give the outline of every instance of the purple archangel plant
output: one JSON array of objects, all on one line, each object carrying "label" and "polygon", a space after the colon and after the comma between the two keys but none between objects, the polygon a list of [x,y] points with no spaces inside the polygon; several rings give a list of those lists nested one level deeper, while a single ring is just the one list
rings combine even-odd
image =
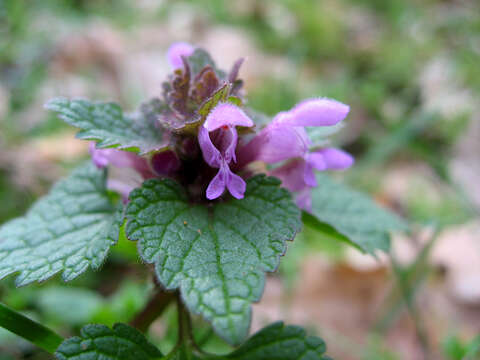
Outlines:
[{"label": "purple archangel plant", "polygon": [[[111,329],[102,325],[86,325],[78,336],[65,340],[48,329],[30,321],[5,306],[0,307],[0,325],[28,339],[61,359],[211,359],[326,359],[324,342],[318,338],[306,336],[301,328],[275,323],[247,339],[251,318],[251,303],[260,300],[265,282],[265,273],[275,271],[290,242],[304,225],[365,252],[388,251],[390,231],[404,228],[402,221],[378,207],[367,197],[329,179],[323,172],[350,168],[354,161],[351,155],[330,145],[328,136],[340,129],[350,110],[349,106],[335,100],[322,97],[305,100],[269,120],[267,116],[248,107],[239,73],[243,59],[237,60],[228,73],[218,69],[208,53],[187,43],[176,43],[168,50],[168,58],[173,72],[163,84],[161,94],[141,105],[138,111],[126,115],[117,104],[60,98],[50,101],[46,106],[68,123],[80,129],[76,137],[90,141],[91,160],[75,169],[71,175],[58,183],[23,216],[0,227],[0,278],[18,272],[17,286],[45,280],[60,272],[65,282],[74,279],[90,267],[97,271],[105,261],[110,248],[123,239],[137,242],[139,256],[152,272],[155,280],[150,302],[128,325],[118,324]],[[177,302],[178,322],[178,344],[165,356],[145,338],[148,328],[170,302]],[[200,348],[191,321],[192,313],[206,320],[215,333],[237,349],[221,357],[207,354]]]}]

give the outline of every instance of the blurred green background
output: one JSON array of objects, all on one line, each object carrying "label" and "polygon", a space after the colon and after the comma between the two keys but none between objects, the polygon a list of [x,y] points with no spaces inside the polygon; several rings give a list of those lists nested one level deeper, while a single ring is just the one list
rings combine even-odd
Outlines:
[{"label": "blurred green background", "polygon": [[[473,0],[257,0],[228,1],[212,0],[161,1],[93,0],[0,0],[0,224],[23,213],[36,198],[46,192],[51,184],[87,156],[86,144],[73,138],[75,132],[42,108],[49,97],[65,96],[117,101],[128,111],[161,92],[161,80],[170,72],[164,53],[173,41],[187,41],[209,50],[222,68],[228,69],[238,57],[247,57],[240,76],[245,80],[249,105],[270,115],[289,108],[304,97],[330,96],[352,106],[346,126],[334,142],[355,155],[358,163],[341,177],[353,187],[369,193],[380,203],[410,220],[413,233],[407,237],[394,236],[390,257],[369,258],[322,237],[308,228],[291,244],[280,269],[268,282],[264,299],[254,310],[254,329],[278,318],[301,324],[325,338],[332,356],[341,359],[462,359],[480,347],[480,269],[480,2]],[[15,291],[12,278],[0,283],[1,301],[69,335],[86,322],[126,322],[142,307],[150,291],[148,274],[135,255],[135,247],[125,241],[118,246],[101,273],[88,273],[66,286],[57,279]],[[5,332],[0,332],[0,360],[49,358],[44,354]],[[150,336],[166,348],[174,341],[174,331],[166,330],[175,317],[168,313],[152,330]],[[218,339],[209,338],[206,345],[221,350]]]}]

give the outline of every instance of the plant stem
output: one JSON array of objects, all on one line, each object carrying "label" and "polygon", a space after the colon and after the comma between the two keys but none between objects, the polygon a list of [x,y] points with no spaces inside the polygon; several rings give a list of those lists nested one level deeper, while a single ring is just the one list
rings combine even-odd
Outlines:
[{"label": "plant stem", "polygon": [[192,321],[190,314],[184,305],[182,301],[179,293],[177,293],[177,300],[178,322],[178,333],[177,348],[181,349],[186,347],[194,349],[197,354],[207,355],[197,344],[194,338],[193,330]]},{"label": "plant stem", "polygon": [[149,301],[141,312],[137,314],[130,324],[142,332],[146,332],[149,328],[152,323],[160,316],[167,307],[176,297],[176,292],[167,292],[159,289],[159,290]]}]

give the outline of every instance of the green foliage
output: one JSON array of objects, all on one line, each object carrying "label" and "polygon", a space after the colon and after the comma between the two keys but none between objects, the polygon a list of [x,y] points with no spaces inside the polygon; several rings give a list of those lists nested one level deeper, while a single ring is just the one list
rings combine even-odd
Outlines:
[{"label": "green foliage", "polygon": [[257,333],[238,349],[226,357],[226,359],[239,360],[295,360],[299,359],[312,360],[316,359],[321,360],[325,360],[329,359],[324,354],[326,350],[326,346],[323,340],[317,337],[307,336],[302,328],[295,326],[286,326],[281,322],[277,322],[263,329]]},{"label": "green foliage", "polygon": [[[323,340],[317,337],[307,336],[302,328],[295,326],[286,326],[281,322],[276,322],[256,333],[237,349],[230,354],[221,356],[204,354],[200,355],[199,353],[181,340],[169,354],[161,358],[172,360],[215,360],[296,360],[300,359],[311,360],[330,360],[325,354],[326,346]],[[112,330],[103,325],[88,325],[82,328],[80,337],[75,337],[65,340],[60,346],[55,354],[58,360],[95,360],[107,356],[111,360],[127,360],[158,359],[162,356],[156,347],[149,343],[142,334],[135,329],[123,324],[116,324]]]},{"label": "green foliage", "polygon": [[217,68],[214,61],[211,57],[209,53],[203,49],[197,48],[192,55],[187,58],[188,63],[190,67],[192,74],[193,79],[197,73],[198,74],[203,68],[207,66],[211,66],[213,70],[223,78],[226,76],[225,73]]},{"label": "green foliage", "polygon": [[65,122],[81,129],[77,134],[77,138],[97,141],[97,147],[102,148],[116,147],[116,148],[134,151],[143,154],[156,150],[159,150],[168,146],[164,142],[162,133],[155,123],[144,117],[136,114],[132,115],[125,115],[122,110],[117,104],[111,103],[93,103],[89,101],[80,99],[70,100],[63,98],[58,98],[50,101],[45,105],[47,109],[55,111]]},{"label": "green foliage", "polygon": [[155,346],[148,342],[144,335],[139,332],[135,329],[124,324],[117,324],[111,329],[103,325],[88,325],[82,328],[80,336],[71,338],[64,341],[55,353],[58,360],[97,360],[101,358],[113,360],[142,360],[157,359],[163,356]]},{"label": "green foliage", "polygon": [[443,351],[448,360],[474,360],[480,358],[480,334],[473,339],[469,342],[466,343],[456,336],[450,336],[442,343]]},{"label": "green foliage", "polygon": [[78,325],[82,325],[91,320],[93,315],[102,304],[102,297],[98,294],[90,290],[84,288],[74,287],[55,286],[37,291],[37,306],[44,312],[49,319],[56,320],[61,324]]},{"label": "green foliage", "polygon": [[225,102],[227,99],[230,88],[229,84],[225,84],[225,85],[221,87],[213,93],[211,97],[198,109],[198,114],[202,116],[202,118],[206,118],[207,116],[214,107],[220,102]]},{"label": "green foliage", "polygon": [[121,216],[120,210],[115,216],[115,207],[111,204],[105,186],[106,172],[98,169],[92,164],[87,164],[78,168],[67,178],[56,184],[47,196],[38,201],[25,216],[11,221],[0,227],[0,279],[14,272],[21,272],[15,283],[20,286],[36,281],[43,281],[61,271],[64,281],[70,281],[85,271],[90,266],[96,270],[103,262],[110,247],[117,242]]},{"label": "green foliage", "polygon": [[211,207],[190,204],[184,189],[174,181],[153,179],[145,182],[142,187],[133,191],[126,212],[127,221],[126,234],[129,239],[139,241],[139,249],[142,259],[148,263],[154,263],[158,279],[168,289],[180,288],[183,299],[190,311],[201,314],[212,323],[216,331],[230,343],[237,344],[243,340],[247,334],[250,323],[251,312],[250,303],[259,300],[263,291],[266,271],[273,271],[278,267],[279,257],[285,250],[285,241],[293,239],[300,226],[300,213],[286,190],[279,188],[279,180],[258,175],[248,181],[245,199],[220,202]]},{"label": "green foliage", "polygon": [[[402,220],[393,214],[377,205],[367,196],[348,187],[337,183],[324,174],[317,174],[318,186],[312,190],[312,215],[321,222],[328,224],[330,226],[325,228],[331,235],[335,235],[331,228],[339,233],[339,240],[346,240],[350,241],[361,250],[373,254],[377,249],[385,251],[389,251],[390,243],[389,232],[399,230],[406,230],[406,225]],[[322,224],[316,224],[317,227]]]},{"label": "green foliage", "polygon": [[59,346],[63,339],[58,335],[49,329],[33,321],[19,313],[0,303],[0,326],[30,341],[39,347],[49,352],[52,352]]}]

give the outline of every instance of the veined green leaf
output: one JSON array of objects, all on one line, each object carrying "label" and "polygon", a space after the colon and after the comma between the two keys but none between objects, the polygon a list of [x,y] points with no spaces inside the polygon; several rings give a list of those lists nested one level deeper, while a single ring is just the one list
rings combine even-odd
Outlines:
[{"label": "veined green leaf", "polygon": [[47,195],[36,203],[24,217],[14,219],[0,227],[0,279],[12,273],[21,272],[15,283],[20,286],[36,281],[43,281],[61,271],[64,281],[70,281],[82,273],[90,266],[95,269],[99,268],[107,255],[109,248],[117,242],[122,218],[122,211],[111,204],[105,185],[106,172],[98,169],[92,164],[88,163],[78,168],[67,178],[57,183]]},{"label": "veined green leaf", "polygon": [[63,98],[58,98],[50,101],[45,105],[47,109],[57,112],[60,118],[69,124],[81,129],[77,134],[77,138],[81,139],[97,141],[97,148],[116,148],[138,152],[142,154],[165,148],[168,144],[164,140],[163,132],[151,119],[140,114],[130,115],[125,115],[119,105],[112,103],[91,102],[87,100],[75,99],[71,100]]},{"label": "veined green leaf", "polygon": [[286,251],[286,240],[292,240],[300,226],[300,212],[285,189],[279,187],[278,179],[258,176],[248,180],[244,199],[219,202],[211,206],[190,204],[183,188],[171,180],[149,180],[131,193],[126,213],[127,220],[126,233],[129,239],[139,241],[138,247],[143,261],[154,264],[158,279],[168,289],[179,289],[187,307],[192,312],[201,314],[212,323],[215,330],[230,343],[237,344],[244,340],[248,332],[251,315],[251,303],[259,300],[263,292],[266,272],[274,271],[278,265],[280,256]]},{"label": "veined green leaf", "polygon": [[281,322],[276,322],[254,334],[243,346],[224,358],[234,360],[328,360],[329,358],[325,356],[326,346],[323,340],[317,337],[307,336],[304,330],[297,326],[286,326]]},{"label": "veined green leaf", "polygon": [[[321,222],[329,225],[339,233],[347,238],[363,251],[373,254],[377,249],[385,251],[388,251],[390,246],[390,232],[406,230],[407,226],[404,221],[397,216],[387,210],[380,207],[364,194],[356,191],[346,186],[335,182],[326,175],[322,174],[318,174],[317,178],[318,182],[318,186],[312,190],[312,215]],[[329,231],[329,235],[335,235],[333,232]]]},{"label": "veined green leaf", "polygon": [[159,359],[162,355],[159,350],[146,339],[144,335],[137,330],[125,324],[117,324],[111,329],[103,325],[92,324],[82,328],[80,336],[66,339],[58,348],[55,354],[58,360],[98,360],[102,359],[115,360],[148,360]]}]

